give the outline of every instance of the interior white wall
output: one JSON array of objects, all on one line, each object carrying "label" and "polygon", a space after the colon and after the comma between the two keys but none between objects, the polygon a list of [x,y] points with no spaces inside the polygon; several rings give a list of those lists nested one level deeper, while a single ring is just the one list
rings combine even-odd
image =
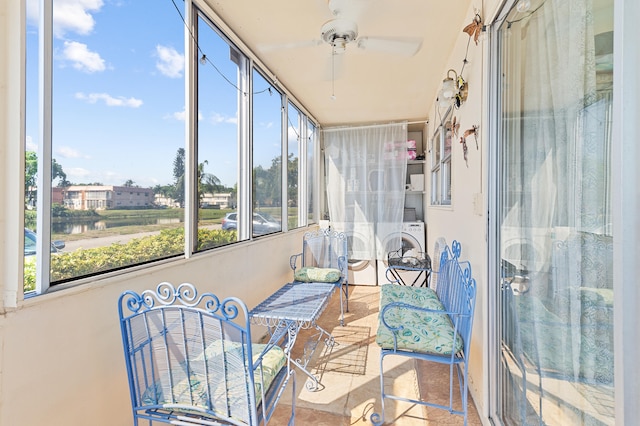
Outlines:
[{"label": "interior white wall", "polygon": [[[488,260],[487,239],[487,157],[489,138],[486,113],[488,91],[486,73],[488,57],[488,38],[484,33],[476,45],[462,29],[451,52],[447,67],[442,70],[442,79],[450,68],[460,73],[468,44],[467,63],[464,68],[463,76],[469,87],[467,101],[458,109],[454,109],[452,114],[460,125],[457,138],[452,141],[452,193],[450,206],[430,206],[430,195],[426,197],[427,237],[430,246],[428,251],[433,256],[433,246],[437,238],[444,237],[448,244],[457,239],[462,245],[461,259],[470,261],[473,275],[477,284],[477,296],[469,366],[470,390],[479,413],[485,421],[488,417],[488,376],[486,358],[488,344],[487,271]],[[477,11],[485,22],[498,10],[498,1],[485,1],[484,4],[472,4],[469,8],[465,25],[471,23]],[[440,123],[440,118],[446,111],[442,109],[438,111],[435,93],[431,102],[429,132],[425,137],[425,143],[430,144],[434,132]],[[474,125],[478,126],[478,150],[473,136],[467,137],[468,157],[468,168],[465,162],[460,137]],[[427,188],[431,185],[430,173]]]},{"label": "interior white wall", "polygon": [[[156,286],[159,282],[168,281],[175,284],[190,282],[196,285],[200,292],[211,291],[220,297],[239,296],[252,308],[281,285],[291,279],[288,256],[300,250],[303,229],[275,237],[268,237],[255,242],[184,260],[174,261],[164,265],[33,298],[19,304],[18,309],[0,318],[1,366],[0,384],[4,391],[0,400],[0,425],[125,425],[131,423],[130,402],[117,311],[117,299],[124,290],[131,289],[139,291]],[[257,326],[255,332],[261,334],[266,330]]]}]

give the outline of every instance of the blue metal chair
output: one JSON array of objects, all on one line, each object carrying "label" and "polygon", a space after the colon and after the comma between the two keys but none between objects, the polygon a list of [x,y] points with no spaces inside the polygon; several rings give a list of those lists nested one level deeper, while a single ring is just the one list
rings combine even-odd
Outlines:
[{"label": "blue metal chair", "polygon": [[[348,261],[347,238],[345,233],[326,229],[319,229],[304,234],[302,252],[290,256],[290,266],[294,273],[294,283],[305,282],[331,282],[341,289],[340,296],[341,317],[340,322],[344,326],[344,312],[348,310]],[[297,267],[300,260],[300,268]]]},{"label": "blue metal chair", "polygon": [[185,425],[210,425],[215,424],[260,425],[268,423],[289,381],[292,389],[290,425],[295,421],[295,374],[281,348],[276,345],[252,344],[247,307],[239,298],[231,297],[220,301],[212,292],[199,295],[192,284],[184,283],[176,287],[169,283],[160,283],[155,290],[147,290],[141,293],[126,291],[119,297],[118,308],[135,426],[140,420]]}]

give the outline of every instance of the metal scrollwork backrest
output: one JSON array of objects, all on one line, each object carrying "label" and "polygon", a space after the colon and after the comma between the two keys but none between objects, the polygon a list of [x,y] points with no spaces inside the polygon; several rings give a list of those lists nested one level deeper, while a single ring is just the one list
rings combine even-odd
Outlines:
[{"label": "metal scrollwork backrest", "polygon": [[212,314],[217,314],[223,316],[226,320],[231,320],[237,317],[240,310],[247,311],[243,304],[239,299],[232,297],[225,299],[221,302],[217,296],[211,293],[204,293],[199,295],[194,285],[190,283],[183,283],[177,286],[177,287],[168,282],[163,282],[157,285],[156,290],[146,290],[139,294],[131,290],[124,292],[121,296],[120,310],[124,305],[133,314],[163,306],[180,305],[187,307],[198,308],[205,310]]},{"label": "metal scrollwork backrest", "polygon": [[339,240],[346,240],[346,234],[341,231],[332,230],[329,228],[320,228],[316,230],[308,232],[304,234],[304,239],[310,239],[315,237],[319,237],[323,236],[328,237],[335,238]]}]

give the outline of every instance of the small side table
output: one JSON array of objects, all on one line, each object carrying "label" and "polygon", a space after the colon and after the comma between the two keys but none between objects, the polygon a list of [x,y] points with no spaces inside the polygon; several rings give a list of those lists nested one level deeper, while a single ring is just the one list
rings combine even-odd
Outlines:
[{"label": "small side table", "polygon": [[429,287],[431,273],[432,269],[431,260],[428,254],[422,253],[416,257],[401,256],[400,251],[389,252],[387,259],[388,266],[386,273],[386,278],[392,283],[397,283],[401,285],[420,286]]}]

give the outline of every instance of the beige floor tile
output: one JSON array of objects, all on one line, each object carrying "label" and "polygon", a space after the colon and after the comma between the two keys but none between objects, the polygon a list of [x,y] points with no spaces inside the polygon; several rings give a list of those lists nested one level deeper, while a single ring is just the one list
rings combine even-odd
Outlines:
[{"label": "beige floor tile", "polygon": [[[327,308],[318,321],[318,325],[334,335],[336,345],[327,348],[324,343],[320,343],[307,368],[320,379],[321,383],[319,390],[312,392],[304,386],[308,378],[298,370],[297,375],[296,406],[296,424],[318,426],[371,425],[370,417],[373,412],[381,413],[379,363],[380,350],[375,341],[377,325],[379,287],[350,286],[349,312],[345,314],[345,327],[339,325],[340,314],[339,295],[335,294]],[[421,394],[437,401],[447,403],[448,393],[448,367],[430,363],[417,363],[413,360],[389,355],[385,360],[385,389],[416,399]],[[386,400],[385,405],[386,423],[401,426],[426,425],[463,425],[463,418],[438,409],[427,408],[410,403]],[[290,391],[284,395],[270,425],[285,425],[289,413],[291,400]],[[315,330],[302,330],[293,352],[296,358],[303,353],[303,342],[314,334]],[[469,425],[482,425],[473,404],[469,397]],[[456,398],[458,408],[461,398]]]}]

